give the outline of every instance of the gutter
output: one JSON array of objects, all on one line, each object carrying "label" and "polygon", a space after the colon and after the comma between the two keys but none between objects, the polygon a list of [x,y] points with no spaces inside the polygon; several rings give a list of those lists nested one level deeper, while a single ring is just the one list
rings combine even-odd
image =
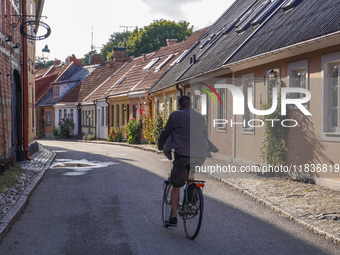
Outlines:
[{"label": "gutter", "polygon": [[[28,70],[27,61],[28,57],[27,46],[27,38],[23,37],[22,36],[23,44],[23,94],[23,149],[25,154],[25,158],[28,160],[32,160],[29,156],[29,126],[28,122],[29,114],[28,108],[29,110],[28,97]],[[23,0],[22,13],[26,15],[27,11],[26,4],[27,6],[27,4],[26,0]],[[26,22],[26,16],[23,17],[22,23]],[[32,114],[34,114],[33,111]]]}]

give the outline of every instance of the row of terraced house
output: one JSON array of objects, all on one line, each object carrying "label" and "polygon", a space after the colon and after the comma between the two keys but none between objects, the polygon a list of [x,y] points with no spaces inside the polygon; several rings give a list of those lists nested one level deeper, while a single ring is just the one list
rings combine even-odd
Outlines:
[{"label": "row of terraced house", "polygon": [[[125,48],[115,48],[113,61],[97,63],[89,67],[82,67],[74,57],[69,57],[65,64],[57,64],[46,70],[38,70],[36,77],[37,88],[41,84],[41,89],[37,89],[37,106],[45,108],[44,117],[46,121],[46,135],[51,135],[53,127],[63,118],[71,118],[75,124],[74,133],[95,134],[97,138],[105,140],[111,127],[125,125],[131,118],[137,118],[141,99],[146,90],[151,99],[152,116],[156,116],[156,111],[169,112],[176,109],[178,97],[182,94],[191,95],[193,107],[205,116],[210,140],[220,149],[216,156],[241,165],[259,165],[264,164],[261,151],[265,133],[265,129],[261,122],[262,117],[249,108],[246,99],[242,114],[235,114],[237,105],[230,90],[215,84],[232,84],[249,100],[255,109],[261,109],[262,105],[270,102],[269,92],[274,90],[269,80],[274,71],[276,80],[282,87],[303,89],[310,92],[311,98],[298,107],[288,105],[287,118],[297,124],[290,127],[286,140],[286,165],[296,167],[302,166],[302,171],[294,174],[299,177],[307,177],[315,182],[338,188],[340,137],[340,2],[332,0],[236,0],[211,26],[194,32],[186,41],[178,42],[169,38],[168,45],[155,52],[138,57],[126,57]],[[296,93],[290,98],[295,99],[303,98],[302,93]],[[308,171],[315,166],[328,171]],[[227,120],[216,126],[215,120]]]}]

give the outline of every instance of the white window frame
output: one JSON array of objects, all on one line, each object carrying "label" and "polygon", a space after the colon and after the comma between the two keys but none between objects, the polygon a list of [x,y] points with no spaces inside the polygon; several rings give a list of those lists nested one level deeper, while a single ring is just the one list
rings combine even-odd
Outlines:
[{"label": "white window frame", "polygon": [[[306,58],[305,60],[301,60],[296,62],[289,63],[287,66],[287,72],[288,86],[291,87],[295,87],[304,88],[308,90],[309,86],[309,78],[308,65],[308,61]],[[304,73],[305,78],[305,82],[304,86],[297,86],[295,82],[294,75],[297,73]],[[299,95],[301,96],[297,97],[297,95],[288,94],[288,98],[298,98],[300,97],[304,95]],[[296,109],[298,108],[294,105],[287,106],[291,109]],[[308,103],[305,103],[304,106],[305,106],[307,110],[309,107]],[[298,93],[293,93],[296,94]]]},{"label": "white window frame", "polygon": [[[242,75],[242,88],[244,96],[244,114],[242,118],[241,122],[245,121],[245,125],[246,126],[242,125],[242,134],[249,135],[254,135],[255,133],[254,127],[252,127],[248,126],[248,122],[250,119],[254,119],[254,114],[249,110],[247,100],[248,102],[248,87],[252,86],[253,90],[253,97],[252,101],[254,106],[255,106],[255,94],[256,96],[255,87],[255,75],[254,73],[250,73],[248,74]],[[249,114],[248,118],[245,117],[246,114]],[[247,86],[244,85],[249,85]]]},{"label": "white window frame", "polygon": [[[337,53],[328,54],[321,57],[321,64],[322,86],[322,132],[321,136],[323,140],[328,141],[335,141],[340,142],[340,52],[335,52]],[[329,72],[330,68],[336,66],[337,66],[338,70],[338,86],[337,84],[338,99],[337,97],[338,103],[337,107],[338,109],[338,126],[334,128],[330,129],[330,122],[332,121],[330,118],[330,111],[332,99],[330,95],[329,81],[328,76],[329,78]]]},{"label": "white window frame", "polygon": [[159,57],[152,59],[143,69],[143,71],[146,71],[150,69],[160,58]]}]

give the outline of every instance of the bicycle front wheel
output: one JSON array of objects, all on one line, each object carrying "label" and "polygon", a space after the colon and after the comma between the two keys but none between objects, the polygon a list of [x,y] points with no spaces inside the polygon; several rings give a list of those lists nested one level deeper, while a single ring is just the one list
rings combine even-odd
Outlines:
[{"label": "bicycle front wheel", "polygon": [[[202,191],[199,187],[195,187],[192,191],[191,194],[186,193],[183,201],[183,213],[184,211],[183,218],[184,228],[187,238],[191,239],[195,239],[199,232],[201,225],[203,214],[203,196]],[[188,194],[188,200],[186,197]]]},{"label": "bicycle front wheel", "polygon": [[168,224],[164,221],[167,219],[171,216],[171,208],[172,210],[171,201],[171,194],[172,186],[169,181],[170,180],[166,180],[165,182],[164,180],[164,188],[162,204],[162,215],[163,225],[168,228]]}]

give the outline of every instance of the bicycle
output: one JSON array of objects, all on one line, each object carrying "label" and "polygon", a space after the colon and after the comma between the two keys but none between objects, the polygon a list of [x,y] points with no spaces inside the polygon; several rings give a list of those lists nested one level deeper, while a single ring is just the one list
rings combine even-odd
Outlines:
[{"label": "bicycle", "polygon": [[[188,179],[186,182],[184,191],[183,204],[179,203],[178,210],[178,215],[182,217],[184,226],[184,230],[187,238],[194,240],[199,233],[202,221],[204,207],[204,203],[202,190],[204,186],[205,181],[201,181]],[[169,180],[165,180],[163,190],[164,188],[162,207],[162,211],[163,225],[168,228],[168,224],[164,221],[171,215],[171,192],[172,186]]]}]

